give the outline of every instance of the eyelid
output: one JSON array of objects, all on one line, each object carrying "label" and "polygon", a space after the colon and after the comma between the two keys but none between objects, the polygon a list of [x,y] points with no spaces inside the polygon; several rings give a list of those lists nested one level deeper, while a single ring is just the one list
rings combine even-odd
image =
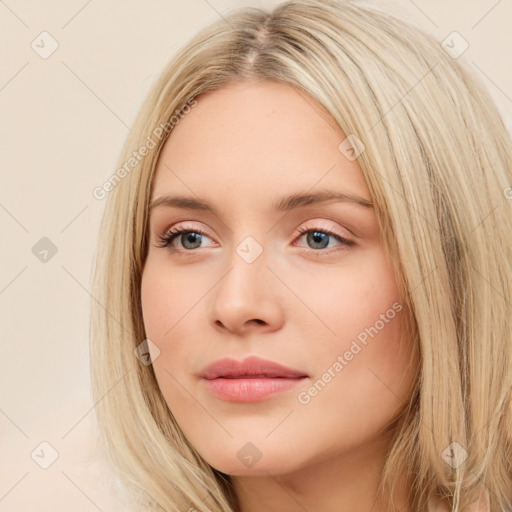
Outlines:
[{"label": "eyelid", "polygon": [[[358,238],[348,228],[344,227],[343,228],[348,234],[348,236],[338,230],[339,229],[321,225],[326,219],[311,219],[306,221],[301,224],[296,229],[299,234],[302,234],[307,231],[314,230],[327,230],[343,238],[347,239]],[[169,235],[172,231],[183,230],[193,231],[207,236],[212,239],[214,238],[208,234],[207,230],[201,227],[184,225],[188,222],[197,222],[195,221],[179,221],[169,225],[169,226],[162,230],[160,237]],[[159,230],[154,229],[154,232],[158,235]],[[308,225],[313,222],[313,225]]]},{"label": "eyelid", "polygon": [[[315,219],[306,221],[305,220],[305,224],[298,227],[297,230],[302,233],[313,230],[324,231],[324,230],[336,235],[347,240],[353,241],[355,242],[354,238],[358,238],[347,228],[343,227],[343,229],[346,233],[336,227],[332,227],[323,225],[324,220],[316,220]],[[335,222],[334,220],[330,222]],[[309,225],[311,222],[311,226]]]}]

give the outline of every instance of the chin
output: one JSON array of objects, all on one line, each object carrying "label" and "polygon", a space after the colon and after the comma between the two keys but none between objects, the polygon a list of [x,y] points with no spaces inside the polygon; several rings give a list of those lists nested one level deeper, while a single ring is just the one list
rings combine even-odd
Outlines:
[{"label": "chin", "polygon": [[293,453],[283,453],[270,446],[258,448],[255,444],[248,442],[244,443],[236,442],[236,447],[224,447],[220,453],[215,453],[201,454],[208,464],[219,471],[227,474],[239,476],[268,476],[269,473],[274,475],[290,473],[300,468],[301,462],[292,458]]}]

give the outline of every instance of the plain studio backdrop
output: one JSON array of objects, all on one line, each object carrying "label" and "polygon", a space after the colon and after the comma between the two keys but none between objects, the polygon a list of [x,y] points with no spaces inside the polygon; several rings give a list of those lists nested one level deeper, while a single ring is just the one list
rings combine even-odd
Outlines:
[{"label": "plain studio backdrop", "polygon": [[[1,339],[0,404],[0,512],[69,511],[71,506],[75,512],[128,510],[112,493],[107,467],[97,455],[94,407],[90,393],[88,343],[89,288],[91,264],[96,248],[96,237],[104,202],[92,194],[115,171],[120,149],[146,93],[176,50],[196,32],[234,7],[248,5],[268,7],[278,1],[178,0],[127,1],[116,0],[37,1],[7,0],[0,2],[2,62],[0,70],[0,106],[2,187],[0,191],[0,223],[4,234],[0,272]],[[512,52],[512,2],[491,0],[376,0],[372,2],[407,16],[442,40],[455,30],[470,44],[465,54],[501,108],[508,126],[512,125],[512,75],[509,57]]]}]

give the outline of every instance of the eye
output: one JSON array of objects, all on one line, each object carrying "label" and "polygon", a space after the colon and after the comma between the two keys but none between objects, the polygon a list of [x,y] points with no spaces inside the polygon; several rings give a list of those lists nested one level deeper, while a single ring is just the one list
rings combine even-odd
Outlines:
[{"label": "eye", "polygon": [[175,239],[179,237],[184,249],[171,247],[172,250],[181,251],[181,250],[190,251],[199,248],[203,236],[208,238],[205,232],[199,229],[186,229],[181,225],[177,225],[163,235],[158,237],[159,242],[156,247],[164,248],[172,245]]},{"label": "eye", "polygon": [[329,244],[329,238],[333,238],[337,240],[343,248],[338,250],[344,250],[355,245],[356,243],[346,238],[342,235],[333,230],[325,228],[318,228],[302,227],[297,230],[301,235],[300,239],[305,236],[307,243],[312,245],[313,252],[318,252],[327,248]]},{"label": "eye", "polygon": [[[156,246],[162,248],[169,247],[172,251],[190,252],[201,247],[203,237],[209,238],[207,234],[200,229],[187,229],[181,225],[177,225],[164,234],[158,237],[159,242]],[[330,242],[329,238],[335,238],[343,248],[335,250],[344,250],[355,245],[355,243],[334,230],[326,228],[317,228],[303,227],[296,230],[302,235],[298,238],[306,237],[307,243],[312,245],[312,252],[320,252],[328,248]],[[182,247],[178,248],[173,247],[173,244],[176,239],[180,239]]]}]

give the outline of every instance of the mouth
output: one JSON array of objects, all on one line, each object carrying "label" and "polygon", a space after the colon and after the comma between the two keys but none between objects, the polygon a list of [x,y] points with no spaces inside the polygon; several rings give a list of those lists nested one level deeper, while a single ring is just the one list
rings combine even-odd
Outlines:
[{"label": "mouth", "polygon": [[284,392],[289,391],[309,379],[309,375],[304,371],[285,366],[273,361],[267,360],[255,356],[251,356],[240,362],[231,358],[221,359],[207,366],[200,372],[199,376],[209,392],[217,398],[232,402],[251,402],[265,400]]}]

